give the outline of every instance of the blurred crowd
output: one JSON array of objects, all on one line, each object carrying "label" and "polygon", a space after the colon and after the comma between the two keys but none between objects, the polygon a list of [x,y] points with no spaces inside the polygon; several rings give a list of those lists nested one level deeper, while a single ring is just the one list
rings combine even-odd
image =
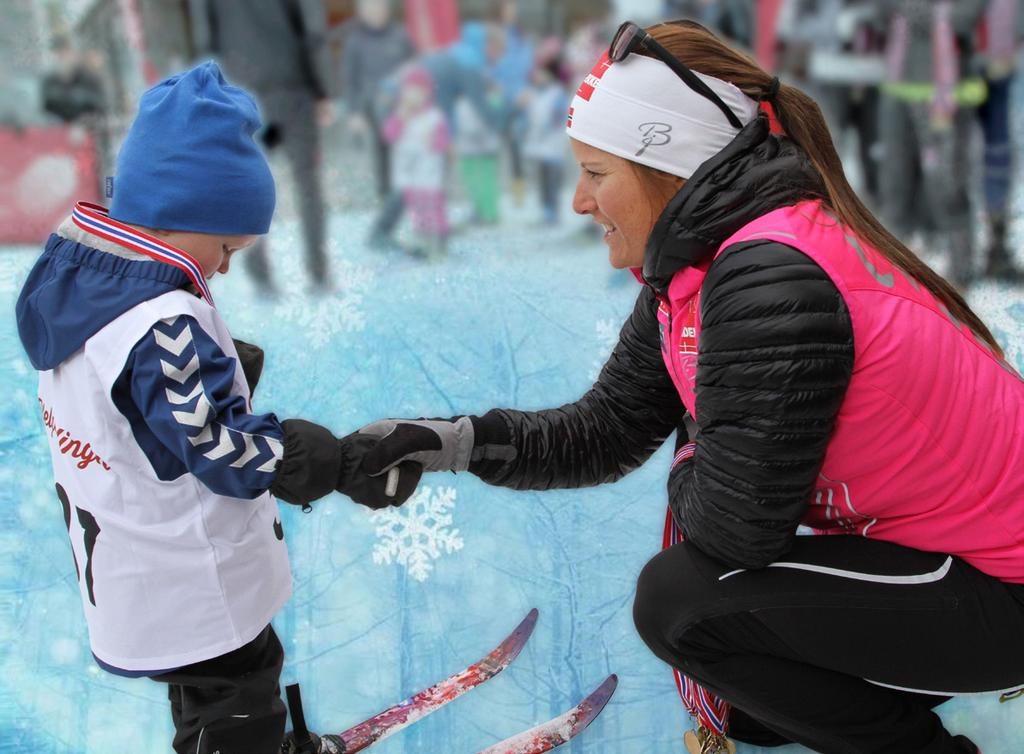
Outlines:
[{"label": "blurred crowd", "polygon": [[[1007,238],[1014,150],[1011,138],[1011,87],[1024,31],[1024,13],[1018,0],[884,0],[878,1],[786,0],[777,20],[780,71],[817,98],[840,147],[850,135],[857,145],[849,167],[860,172],[859,190],[887,225],[918,253],[944,256],[946,278],[962,289],[983,276],[1017,283],[1022,279]],[[982,212],[972,210],[972,196],[978,194]],[[984,238],[983,249],[976,249],[978,237]]]},{"label": "blurred crowd", "polygon": [[[573,91],[599,57],[631,4],[600,4],[549,29],[523,22],[519,0],[497,0],[472,13],[453,2],[422,3],[411,0],[355,0],[344,22],[331,27],[327,0],[186,0],[190,39],[179,60],[218,59],[228,77],[256,94],[264,116],[263,144],[289,166],[290,187],[301,223],[308,271],[313,282],[327,282],[325,167],[350,182],[373,217],[366,242],[374,248],[432,258],[444,257],[450,236],[465,227],[498,225],[507,207],[528,207],[535,223],[552,227],[565,219],[572,176],[564,127]],[[1020,147],[1011,140],[1012,85],[1024,32],[1024,10],[1013,0],[663,0],[660,19],[692,18],[718,31],[819,101],[854,184],[881,218],[917,251],[939,256],[945,275],[963,288],[982,277],[1021,282],[1008,234],[1014,156]],[[52,118],[90,130],[96,138],[101,176],[111,173],[117,138],[115,125],[131,116],[105,92],[96,51],[76,51],[73,38],[61,37],[53,43],[54,68],[42,78],[40,102]],[[246,255],[249,273],[268,292],[275,290],[265,248]],[[368,176],[348,167],[371,165]],[[397,233],[403,221],[411,232]]]}]

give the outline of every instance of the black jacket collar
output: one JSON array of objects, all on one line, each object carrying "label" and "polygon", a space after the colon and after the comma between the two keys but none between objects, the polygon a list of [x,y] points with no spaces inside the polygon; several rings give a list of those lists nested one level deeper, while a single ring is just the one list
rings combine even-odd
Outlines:
[{"label": "black jacket collar", "polygon": [[644,280],[659,293],[664,294],[674,274],[680,269],[697,264],[712,256],[724,240],[748,223],[767,212],[805,200],[824,197],[822,182],[806,154],[790,140],[770,135],[767,117],[761,115],[747,125],[726,148],[704,163],[669,202],[654,226],[647,242],[642,272]]}]

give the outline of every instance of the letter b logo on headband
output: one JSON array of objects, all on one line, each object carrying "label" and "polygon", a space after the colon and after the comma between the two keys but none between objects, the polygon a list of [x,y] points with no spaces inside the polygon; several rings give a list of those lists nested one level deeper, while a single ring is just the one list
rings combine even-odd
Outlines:
[{"label": "letter b logo on headband", "polygon": [[641,142],[643,146],[636,152],[634,156],[639,157],[651,146],[660,146],[670,143],[671,139],[670,133],[673,127],[670,124],[659,122],[647,122],[639,125],[638,128],[642,134]]}]

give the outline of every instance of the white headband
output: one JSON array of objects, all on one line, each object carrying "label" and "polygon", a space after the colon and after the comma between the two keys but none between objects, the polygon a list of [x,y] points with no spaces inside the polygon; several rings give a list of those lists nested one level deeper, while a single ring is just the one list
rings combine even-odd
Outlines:
[{"label": "white headband", "polygon": [[[633,54],[614,64],[604,55],[578,89],[569,110],[567,134],[574,139],[632,161],[688,179],[702,163],[723,149],[738,133],[715,104],[693,90],[663,62],[645,56]],[[759,105],[733,85],[722,80],[694,72],[715,92],[744,125],[755,119]]]}]

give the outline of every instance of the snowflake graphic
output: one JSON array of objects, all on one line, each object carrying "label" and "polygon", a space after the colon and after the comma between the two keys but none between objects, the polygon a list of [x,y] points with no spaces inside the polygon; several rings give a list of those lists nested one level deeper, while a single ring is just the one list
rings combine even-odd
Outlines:
[{"label": "snowflake graphic", "polygon": [[275,308],[276,315],[281,319],[296,325],[295,331],[305,334],[311,346],[320,347],[328,343],[333,335],[340,332],[357,332],[365,329],[366,319],[362,306],[364,295],[372,285],[374,274],[369,268],[360,266],[347,260],[332,260],[331,269],[336,290],[330,295],[311,297],[298,295],[286,296]]},{"label": "snowflake graphic", "polygon": [[595,327],[598,341],[598,353],[591,365],[589,376],[592,381],[596,381],[603,366],[618,340],[620,324],[613,319],[602,319],[597,322]]},{"label": "snowflake graphic", "polygon": [[462,549],[464,543],[457,529],[449,528],[454,520],[450,510],[455,507],[456,489],[448,487],[440,487],[435,490],[428,486],[424,486],[400,508],[388,508],[375,512],[372,517],[377,525],[376,534],[380,540],[373,548],[373,561],[378,564],[389,564],[396,562],[406,568],[410,576],[420,582],[425,582],[433,568],[432,561],[440,558],[444,552],[450,554]]}]

